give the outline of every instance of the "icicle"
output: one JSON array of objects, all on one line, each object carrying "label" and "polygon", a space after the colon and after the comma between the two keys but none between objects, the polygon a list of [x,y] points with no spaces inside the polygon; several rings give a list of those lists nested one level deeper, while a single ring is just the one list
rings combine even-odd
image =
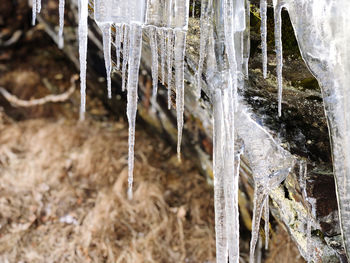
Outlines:
[{"label": "icicle", "polygon": [[267,196],[265,200],[264,208],[265,228],[265,250],[269,249],[268,248],[269,238],[269,196]]},{"label": "icicle", "polygon": [[[224,15],[223,19],[224,25],[224,29],[225,45],[229,67],[232,76],[233,84],[233,98],[235,102],[235,107],[237,107],[237,87],[238,83],[237,79],[238,63],[237,61],[240,56],[242,56],[242,51],[244,51],[237,46],[236,47],[235,38],[236,28],[234,27],[239,25],[234,25],[234,20],[237,20],[236,16],[238,15],[233,13],[233,4],[232,0],[225,0],[224,3],[224,11],[223,9]],[[241,19],[245,19],[244,15]],[[239,22],[242,23],[244,22]]]},{"label": "icicle", "polygon": [[115,38],[116,56],[116,66],[117,70],[120,70],[120,60],[121,42],[122,34],[121,25],[117,24],[115,26],[116,31],[115,34]]},{"label": "icicle", "polygon": [[34,26],[36,22],[37,5],[37,0],[32,0],[32,25]]},{"label": "icicle", "polygon": [[196,4],[195,0],[192,0],[192,16],[194,19],[195,15],[195,4]]},{"label": "icicle", "polygon": [[134,155],[135,135],[136,115],[137,111],[138,91],[138,82],[140,61],[141,57],[142,39],[142,27],[137,24],[132,24],[130,31],[130,39],[129,62],[128,79],[127,102],[127,116],[129,124],[129,146],[128,169],[128,197],[130,201],[132,198],[133,174],[134,166]]},{"label": "icicle", "polygon": [[258,238],[257,254],[256,259],[256,263],[261,263],[262,255],[262,244],[261,237]]},{"label": "icicle", "polygon": [[223,122],[222,95],[220,89],[215,89],[214,93],[213,104],[213,117],[214,121],[213,128],[213,142],[214,146],[213,159],[214,181],[214,200],[215,222],[216,244],[216,262],[219,263],[223,262],[227,262],[228,258],[227,236],[226,225],[225,200],[224,191],[225,187],[224,182],[224,158],[224,139]]},{"label": "icicle", "polygon": [[37,13],[40,13],[41,11],[41,0],[37,0]]},{"label": "icicle", "polygon": [[79,50],[80,72],[80,87],[81,99],[80,116],[80,120],[84,120],[85,116],[86,92],[86,78],[87,58],[87,54],[88,32],[88,0],[83,0],[79,1]]},{"label": "icicle", "polygon": [[63,34],[64,24],[64,16],[65,0],[59,0],[59,25],[58,42],[58,46],[61,50],[63,48],[64,44]]},{"label": "icicle", "polygon": [[167,68],[168,74],[167,78],[168,88],[168,108],[170,111],[171,107],[171,97],[172,81],[172,77],[173,55],[173,40],[174,34],[172,29],[168,29],[167,34]]},{"label": "icicle", "polygon": [[165,35],[166,31],[164,29],[160,29],[158,30],[160,37],[160,45],[161,53],[160,51],[161,61],[161,81],[164,86],[165,82]]},{"label": "icicle", "polygon": [[128,25],[124,25],[123,44],[123,52],[122,71],[122,91],[125,91],[126,83],[126,73],[128,60],[129,50],[129,27]]},{"label": "icicle", "polygon": [[266,80],[267,74],[267,1],[265,0],[260,0],[260,6],[261,26],[261,38],[262,56],[263,72],[263,76]]},{"label": "icicle", "polygon": [[307,169],[307,162],[303,160],[301,160],[299,166],[299,182],[301,191],[303,198],[306,202],[307,212],[306,225],[307,225],[306,229],[306,233],[307,253],[308,257],[307,261],[311,263],[312,255],[311,240],[311,212],[309,200],[306,187]]},{"label": "icicle", "polygon": [[150,31],[150,41],[152,56],[152,80],[153,84],[152,97],[152,108],[154,111],[155,107],[157,94],[158,82],[158,52],[157,35],[157,31],[155,27],[151,27],[149,33]]},{"label": "icicle", "polygon": [[177,151],[178,159],[181,160],[181,149],[182,133],[184,121],[183,119],[184,107],[184,58],[185,54],[186,32],[179,30],[175,30],[174,58],[175,72],[176,101],[177,123],[178,134]]},{"label": "icicle", "polygon": [[201,6],[200,30],[200,44],[199,59],[197,71],[197,86],[196,95],[197,99],[199,99],[201,95],[201,89],[202,75],[204,60],[206,56],[206,51],[207,43],[209,35],[209,11],[212,5],[211,4],[212,0],[208,0],[210,1],[202,1]]},{"label": "icicle", "polygon": [[250,263],[254,263],[254,254],[256,245],[259,235],[259,228],[262,215],[262,212],[264,204],[266,198],[266,194],[264,192],[264,188],[263,186],[256,183],[255,182],[254,197],[253,220],[252,221],[252,231],[251,236],[252,234],[250,245]]},{"label": "icicle", "polygon": [[243,58],[242,71],[246,79],[248,79],[249,75],[249,67],[250,47],[250,0],[245,0],[245,15],[246,27],[242,35],[243,39],[243,43],[242,46],[243,50],[242,55],[243,53]]},{"label": "icicle", "polygon": [[112,96],[111,93],[111,72],[112,68],[111,53],[111,23],[98,23],[99,26],[102,32],[103,42],[103,50],[105,63],[106,73],[107,85],[108,97],[110,100]]},{"label": "icicle", "polygon": [[283,63],[282,42],[282,28],[281,30],[282,23],[281,19],[282,20],[281,16],[282,6],[278,4],[277,6],[274,0],[274,10],[275,32],[275,41],[276,51],[277,67],[277,71],[278,93],[278,114],[279,118],[281,116],[282,108],[282,72]]}]

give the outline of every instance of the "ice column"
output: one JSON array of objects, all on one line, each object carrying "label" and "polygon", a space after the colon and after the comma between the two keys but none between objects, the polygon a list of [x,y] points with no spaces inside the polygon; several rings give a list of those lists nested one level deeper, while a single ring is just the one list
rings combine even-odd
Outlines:
[{"label": "ice column", "polygon": [[125,91],[126,83],[126,73],[128,61],[129,51],[129,27],[128,25],[124,25],[123,44],[123,51],[122,70],[122,91]]},{"label": "ice column", "polygon": [[275,0],[274,1],[274,8],[275,34],[276,58],[277,62],[277,71],[278,93],[278,114],[279,118],[281,116],[282,108],[282,73],[283,63],[282,42],[282,23],[281,12],[283,7],[282,4],[277,4],[279,3]]},{"label": "ice column", "polygon": [[338,201],[340,222],[345,249],[349,258],[350,255],[350,142],[350,70],[350,32],[349,28],[350,22],[350,16],[347,14],[350,7],[350,2],[346,0],[297,0],[293,1],[286,1],[285,5],[290,17],[293,26],[303,59],[320,84],[331,138],[334,171]]},{"label": "ice column", "polygon": [[173,73],[172,75],[173,59],[173,48],[174,38],[174,34],[172,29],[168,29],[167,34],[167,71],[168,97],[168,108],[170,111],[171,107],[171,95],[172,83],[172,79]]},{"label": "ice column", "polygon": [[79,37],[79,50],[80,72],[80,89],[81,97],[80,116],[80,120],[84,120],[85,116],[86,92],[86,78],[87,58],[87,54],[88,32],[88,0],[81,0],[77,3],[79,3],[79,27],[78,31]]},{"label": "ice column", "polygon": [[265,0],[260,0],[260,6],[261,26],[261,42],[262,52],[263,70],[263,77],[266,78],[267,76],[267,1]]},{"label": "ice column", "polygon": [[133,171],[134,169],[134,155],[135,135],[136,115],[137,111],[138,91],[138,80],[140,61],[141,57],[142,39],[142,30],[141,25],[137,24],[132,24],[130,30],[130,39],[129,62],[128,79],[127,102],[127,116],[129,124],[129,147],[128,170],[128,198],[132,200]]},{"label": "ice column", "polygon": [[154,27],[150,27],[149,30],[150,43],[152,54],[152,68],[151,66],[152,72],[152,82],[153,86],[152,95],[152,105],[153,111],[155,106],[157,94],[158,84],[158,48],[157,33],[157,29]]},{"label": "ice column", "polygon": [[111,72],[112,68],[111,53],[111,23],[98,23],[99,26],[102,32],[103,44],[103,49],[104,57],[106,72],[107,86],[108,96],[109,100],[112,97],[111,92]]},{"label": "ice column", "polygon": [[116,24],[115,27],[116,31],[115,34],[115,38],[116,56],[116,66],[117,70],[120,70],[120,56],[121,48],[122,32],[123,32],[122,29],[121,25]]},{"label": "ice column", "polygon": [[64,16],[65,0],[59,0],[59,25],[58,42],[58,46],[61,50],[63,48],[64,44],[63,34],[64,24]]},{"label": "ice column", "polygon": [[197,84],[196,95],[197,99],[199,99],[201,95],[202,74],[204,62],[207,52],[207,46],[209,34],[209,19],[211,14],[212,8],[212,0],[206,0],[201,2],[201,7],[200,28],[200,44],[199,59],[197,71],[196,75],[197,77]]}]

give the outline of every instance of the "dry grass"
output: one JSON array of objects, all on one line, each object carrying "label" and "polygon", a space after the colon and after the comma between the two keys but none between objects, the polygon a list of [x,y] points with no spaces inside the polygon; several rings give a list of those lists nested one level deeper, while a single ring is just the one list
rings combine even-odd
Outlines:
[{"label": "dry grass", "polygon": [[86,123],[77,125],[64,121],[31,120],[0,126],[0,262],[212,262],[215,257],[215,242],[213,222],[213,198],[210,189],[203,178],[186,162],[181,166],[177,165],[175,155],[159,140],[148,138],[145,133],[137,132],[134,198],[131,202],[126,198],[127,170],[127,126],[123,123]]}]

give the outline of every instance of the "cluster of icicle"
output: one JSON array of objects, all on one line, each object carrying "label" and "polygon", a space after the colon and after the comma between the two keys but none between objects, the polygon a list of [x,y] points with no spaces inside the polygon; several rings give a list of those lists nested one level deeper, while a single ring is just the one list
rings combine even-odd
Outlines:
[{"label": "cluster of icicle", "polygon": [[[214,128],[214,157],[214,183],[217,263],[239,262],[239,230],[238,185],[240,157],[245,147],[245,154],[251,165],[255,182],[254,205],[250,254],[250,262],[254,262],[254,255],[262,213],[264,209],[266,239],[264,247],[268,247],[269,192],[286,178],[294,163],[280,148],[274,149],[275,141],[264,129],[257,130],[250,127],[249,120],[247,127],[235,126],[235,119],[241,118],[238,91],[244,88],[244,78],[248,78],[248,64],[250,48],[249,29],[250,0],[201,0],[200,37],[200,55],[197,73],[197,98],[200,98],[204,67],[206,59],[206,78],[213,104]],[[116,68],[122,71],[122,89],[127,91],[127,115],[129,123],[129,182],[128,195],[132,198],[135,132],[135,124],[138,96],[138,78],[142,45],[142,33],[146,32],[149,38],[152,54],[152,70],[153,86],[152,101],[154,106],[156,101],[158,80],[168,85],[168,107],[171,108],[171,93],[173,82],[176,90],[176,104],[178,128],[178,153],[179,159],[183,124],[184,102],[184,59],[189,10],[189,0],[94,0],[95,20],[102,32],[104,55],[107,78],[108,97],[112,98],[111,79],[112,66],[111,53],[111,44],[114,40],[116,53]],[[278,117],[282,112],[282,65],[281,12],[283,7],[288,10],[304,60],[321,84],[326,111],[330,126],[340,216],[345,247],[350,248],[350,211],[349,206],[350,184],[347,179],[350,173],[350,138],[349,134],[350,120],[350,102],[346,94],[350,88],[349,72],[350,68],[350,34],[346,32],[350,19],[346,12],[350,7],[348,0],[339,0],[343,5],[336,4],[337,0],[274,0],[275,35],[277,66],[278,100]],[[89,0],[79,0],[79,47],[81,94],[81,118],[84,118],[85,109],[86,71],[88,28],[88,8]],[[263,77],[267,78],[267,0],[260,0],[262,58]],[[63,48],[64,0],[59,0],[59,46]],[[237,133],[244,133],[250,142],[244,142],[242,147],[235,148]],[[41,8],[41,0],[33,0],[33,25]],[[115,26],[115,39],[112,40],[111,27]],[[159,52],[160,48],[160,75],[158,71]],[[193,1],[192,15],[195,11],[195,1]],[[311,230],[308,226],[308,241]],[[302,172],[306,178],[306,168]],[[173,80],[173,66],[175,70],[175,75]]]}]

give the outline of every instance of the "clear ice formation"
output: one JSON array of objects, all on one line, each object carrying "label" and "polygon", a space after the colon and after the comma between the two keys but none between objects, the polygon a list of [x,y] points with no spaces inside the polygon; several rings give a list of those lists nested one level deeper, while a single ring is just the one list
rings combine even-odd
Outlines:
[{"label": "clear ice formation", "polygon": [[198,100],[199,99],[201,95],[202,74],[204,63],[205,58],[206,58],[209,33],[210,22],[209,20],[211,15],[212,9],[212,0],[205,0],[201,2],[201,7],[200,28],[200,45],[199,58],[197,70],[196,74],[197,78],[196,96]]},{"label": "clear ice formation", "polygon": [[79,50],[80,72],[80,92],[81,96],[80,113],[80,120],[84,120],[85,116],[86,102],[86,81],[87,59],[87,55],[88,33],[88,0],[82,0],[78,2],[79,16],[78,34],[79,42]]},{"label": "clear ice formation", "polygon": [[152,105],[153,111],[155,106],[157,93],[158,85],[158,48],[157,33],[157,29],[154,27],[150,27],[149,30],[149,34],[150,42],[152,57],[152,67],[151,65],[152,73],[152,83],[153,87],[152,94]]},{"label": "clear ice formation", "polygon": [[64,24],[64,12],[65,0],[59,0],[59,25],[58,42],[58,46],[61,50],[63,48],[64,44],[63,34]]},{"label": "clear ice formation", "polygon": [[167,48],[166,52],[167,56],[167,80],[168,88],[167,86],[168,94],[168,108],[170,111],[172,102],[171,99],[172,81],[173,73],[172,75],[173,59],[173,48],[174,38],[174,34],[172,29],[168,29],[167,32]]},{"label": "clear ice formation", "polygon": [[128,78],[127,99],[127,116],[129,123],[129,152],[128,167],[129,171],[128,175],[128,198],[132,199],[133,170],[134,166],[134,153],[135,135],[136,115],[137,111],[138,91],[138,87],[139,69],[141,56],[142,40],[142,29],[141,25],[135,23],[131,24],[130,33],[130,39],[129,62]]},{"label": "clear ice formation", "polygon": [[[200,56],[197,75],[197,98],[200,96],[204,59],[206,59],[206,76],[213,106],[214,128],[214,157],[213,155],[217,262],[239,262],[238,178],[239,174],[240,156],[244,147],[245,157],[251,166],[255,185],[253,222],[250,255],[250,261],[254,262],[254,255],[262,213],[264,208],[266,240],[265,245],[268,246],[268,196],[272,189],[276,187],[286,178],[294,164],[294,158],[278,144],[264,128],[256,124],[249,112],[242,105],[237,91],[244,88],[244,77],[248,77],[249,41],[249,0],[204,0],[201,4],[201,25]],[[282,70],[283,62],[281,32],[281,12],[284,7],[289,14],[303,58],[313,74],[318,80],[321,87],[331,138],[334,170],[342,234],[347,255],[350,248],[350,156],[350,100],[348,95],[350,87],[350,34],[348,28],[350,21],[348,14],[350,4],[349,0],[273,0],[275,25],[278,90],[278,115],[281,116],[282,96]],[[165,62],[167,67],[168,97],[169,109],[171,105],[171,89],[174,82],[176,91],[176,106],[178,126],[178,154],[180,158],[180,148],[182,135],[184,106],[184,63],[186,36],[189,13],[189,0],[94,0],[95,20],[100,26],[103,32],[104,52],[108,84],[108,95],[111,96],[109,78],[111,71],[111,24],[116,26],[116,45],[117,67],[120,67],[121,42],[123,49],[122,75],[123,79],[123,91],[127,85],[127,115],[129,123],[129,156],[128,197],[132,198],[133,171],[134,167],[135,123],[137,108],[138,77],[141,54],[143,28],[149,27],[153,35],[153,45],[152,52],[154,57],[153,76],[158,70],[158,47],[155,43],[158,31],[160,38],[161,81],[165,80]],[[84,119],[85,105],[88,22],[88,0],[79,0],[79,50],[81,93],[80,119]],[[266,18],[267,0],[260,0],[263,77],[267,76]],[[63,46],[64,0],[59,0],[59,46]],[[33,26],[41,7],[41,0],[32,0],[32,20]],[[235,140],[241,134],[243,148],[238,151],[235,148]],[[309,219],[307,226],[307,239],[310,240],[311,224]],[[126,78],[127,65],[129,65],[127,83]],[[175,80],[173,81],[173,65],[175,69]],[[306,177],[306,166],[302,170]],[[154,81],[158,83],[158,75]]]},{"label": "clear ice formation", "polygon": [[276,54],[277,66],[277,73],[278,95],[278,116],[281,117],[282,111],[282,72],[283,64],[282,43],[282,22],[281,13],[283,6],[283,5],[275,0],[274,1],[274,13],[275,31],[274,29],[275,37]]},{"label": "clear ice formation", "polygon": [[115,39],[116,57],[116,69],[119,70],[120,70],[120,54],[121,50],[122,34],[123,33],[121,25],[116,24],[115,27]]},{"label": "clear ice formation", "polygon": [[289,14],[296,36],[302,56],[313,75],[316,77],[321,87],[323,99],[331,140],[334,172],[335,178],[340,222],[345,249],[348,256],[350,251],[350,147],[350,98],[348,95],[350,92],[350,32],[349,30],[350,20],[348,13],[350,6],[349,0],[302,0],[286,1],[274,1],[285,7]]},{"label": "clear ice formation", "polygon": [[99,23],[98,21],[98,25],[102,32],[103,44],[103,49],[105,64],[106,71],[107,87],[108,97],[110,100],[112,96],[111,89],[111,72],[112,68],[111,51],[111,23],[105,22]]},{"label": "clear ice formation", "polygon": [[126,23],[124,26],[123,35],[123,51],[122,70],[122,91],[125,91],[126,85],[126,73],[128,61],[129,51],[129,27]]},{"label": "clear ice formation", "polygon": [[[174,35],[173,47],[169,47],[169,36],[168,39],[168,46],[167,50],[168,56],[168,82],[170,86],[169,78],[171,61],[171,56],[173,56],[173,64],[175,67],[175,78],[176,100],[178,139],[177,151],[179,161],[181,158],[181,147],[183,123],[184,103],[184,65],[186,34],[188,26],[189,12],[189,0],[170,0],[166,1],[158,0],[149,0],[147,3],[146,22],[146,26],[156,27],[164,35],[167,30],[172,30]],[[156,90],[156,86],[155,82],[158,82],[158,46],[151,48],[152,52],[152,65],[153,85],[153,97]],[[165,47],[161,44],[161,66],[164,67],[164,60],[163,56]],[[171,104],[170,89],[168,89],[168,108]],[[152,43],[156,43],[154,39]],[[152,102],[156,102],[154,98]],[[173,52],[173,55],[168,53]]]},{"label": "clear ice formation", "polygon": [[267,0],[260,0],[260,6],[261,26],[261,44],[262,52],[263,70],[263,76],[266,80],[267,74]]}]

